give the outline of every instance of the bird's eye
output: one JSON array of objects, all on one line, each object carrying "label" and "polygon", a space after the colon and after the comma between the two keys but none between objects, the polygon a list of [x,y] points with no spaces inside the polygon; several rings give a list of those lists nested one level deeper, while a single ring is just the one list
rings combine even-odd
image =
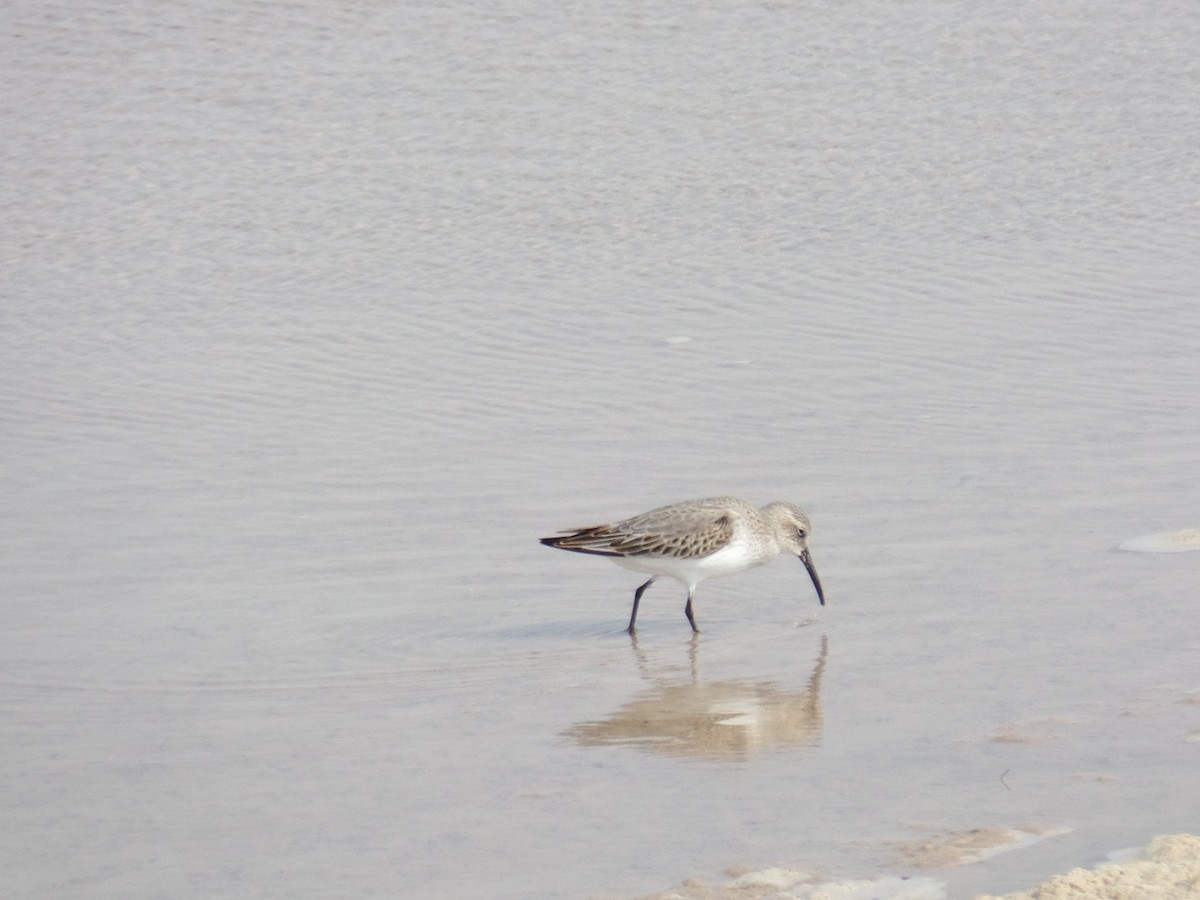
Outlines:
[{"label": "bird's eye", "polygon": [[802,527],[797,527],[797,534],[800,539],[804,539],[806,536],[806,530]]}]

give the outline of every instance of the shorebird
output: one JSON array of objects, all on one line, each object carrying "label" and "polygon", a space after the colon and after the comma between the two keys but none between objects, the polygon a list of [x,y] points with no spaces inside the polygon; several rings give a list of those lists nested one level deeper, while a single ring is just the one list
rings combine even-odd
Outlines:
[{"label": "shorebird", "polygon": [[822,607],[825,603],[822,587],[806,543],[812,526],[802,508],[787,502],[773,502],[759,509],[739,498],[717,497],[682,502],[646,512],[618,522],[562,531],[558,535],[541,539],[542,544],[556,548],[608,557],[625,568],[652,575],[635,590],[628,632],[634,634],[639,604],[644,591],[661,576],[669,576],[686,586],[689,594],[684,611],[694,633],[698,631],[693,612],[693,600],[696,588],[703,580],[734,574],[772,561],[785,550],[795,553],[806,567]]}]

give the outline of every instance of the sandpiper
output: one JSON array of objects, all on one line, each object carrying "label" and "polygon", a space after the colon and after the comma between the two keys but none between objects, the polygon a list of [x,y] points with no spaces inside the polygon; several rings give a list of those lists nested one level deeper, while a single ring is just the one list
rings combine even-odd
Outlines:
[{"label": "sandpiper", "polygon": [[618,522],[568,530],[540,540],[542,544],[571,551],[606,556],[623,567],[652,575],[635,590],[628,632],[634,634],[640,599],[645,590],[661,576],[668,576],[687,586],[688,596],[685,613],[694,633],[698,631],[693,612],[693,598],[697,585],[707,579],[733,574],[773,561],[784,549],[796,553],[807,569],[822,607],[825,603],[822,587],[806,543],[812,526],[802,508],[787,502],[773,502],[759,509],[739,498],[719,497],[687,501],[659,508]]}]

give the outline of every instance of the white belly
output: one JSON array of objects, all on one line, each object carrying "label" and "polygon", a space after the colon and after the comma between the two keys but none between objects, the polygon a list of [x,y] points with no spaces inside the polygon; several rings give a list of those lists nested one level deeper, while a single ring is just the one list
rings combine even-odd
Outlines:
[{"label": "white belly", "polygon": [[635,571],[672,578],[691,588],[705,580],[737,573],[769,561],[769,557],[765,558],[751,553],[749,544],[735,539],[730,545],[706,557],[687,559],[672,557],[613,557],[614,561],[623,567]]}]

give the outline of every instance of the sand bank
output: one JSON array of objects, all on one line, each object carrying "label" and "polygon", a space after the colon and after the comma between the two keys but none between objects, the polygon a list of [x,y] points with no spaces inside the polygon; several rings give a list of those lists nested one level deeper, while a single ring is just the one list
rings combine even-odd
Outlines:
[{"label": "sand bank", "polygon": [[[1078,868],[1052,878],[1030,890],[1004,895],[976,895],[975,900],[1173,900],[1200,896],[1200,837],[1188,833],[1156,837],[1144,848],[1123,855],[1123,859],[1090,869]],[[727,872],[729,878],[716,885],[692,878],[672,890],[650,895],[640,900],[842,900],[948,900],[944,884],[935,878],[888,875],[865,879],[827,880],[811,872],[778,867],[751,870],[734,869]],[[930,840],[921,845],[937,846],[940,865],[959,865],[990,856],[997,850],[1014,844],[1004,829],[980,829],[962,834],[975,836],[974,856],[947,855],[946,846],[965,847],[972,842],[961,840]],[[930,861],[923,868],[936,867]]]},{"label": "sand bank", "polygon": [[1200,897],[1200,837],[1189,833],[1156,837],[1149,845],[1123,861],[1104,864],[1092,869],[1076,868],[1063,875],[1055,876],[1035,888],[998,898],[988,895],[980,896],[975,900],[1143,900]]}]

